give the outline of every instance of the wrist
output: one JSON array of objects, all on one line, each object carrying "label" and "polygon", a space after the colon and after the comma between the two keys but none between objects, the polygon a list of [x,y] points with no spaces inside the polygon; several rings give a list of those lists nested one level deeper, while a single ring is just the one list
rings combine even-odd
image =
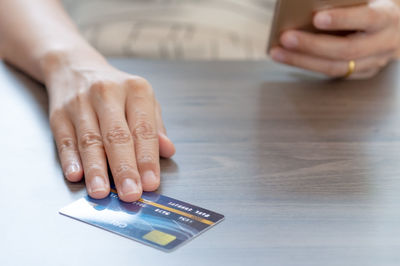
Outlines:
[{"label": "wrist", "polygon": [[52,79],[53,81],[53,77],[72,70],[93,68],[102,69],[109,68],[110,66],[104,57],[91,47],[76,49],[68,49],[64,48],[60,49],[54,49],[44,52],[42,56],[38,60],[43,82],[47,86]]}]

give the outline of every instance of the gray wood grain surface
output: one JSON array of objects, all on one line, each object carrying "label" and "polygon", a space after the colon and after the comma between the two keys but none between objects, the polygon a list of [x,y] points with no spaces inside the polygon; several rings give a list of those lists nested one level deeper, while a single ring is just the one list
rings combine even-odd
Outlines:
[{"label": "gray wood grain surface", "polygon": [[162,184],[158,192],[225,214],[226,220],[176,251],[168,254],[57,214],[59,209],[85,194],[84,183],[72,184],[64,180],[57,158],[47,119],[47,97],[44,89],[30,79],[1,63],[0,68],[0,188],[0,265],[144,265],[148,266],[163,265],[179,266],[188,265],[342,265],[400,265],[400,75],[400,65],[395,63],[374,79],[363,81],[330,81],[318,76],[266,62],[170,62],[115,59],[111,62],[123,70],[143,76],[150,80],[162,105],[166,125],[170,136],[176,143],[177,153],[173,160],[162,160]]}]

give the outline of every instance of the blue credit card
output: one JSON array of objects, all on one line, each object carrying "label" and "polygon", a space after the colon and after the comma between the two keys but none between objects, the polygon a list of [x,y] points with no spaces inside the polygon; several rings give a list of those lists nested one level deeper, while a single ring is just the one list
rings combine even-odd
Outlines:
[{"label": "blue credit card", "polygon": [[165,196],[151,192],[144,192],[141,199],[132,203],[127,203],[119,200],[115,190],[113,190],[107,198],[99,200],[91,198],[87,196],[80,199],[61,209],[60,213],[67,216],[101,228],[168,252],[173,250],[223,220],[224,216],[215,212]]}]

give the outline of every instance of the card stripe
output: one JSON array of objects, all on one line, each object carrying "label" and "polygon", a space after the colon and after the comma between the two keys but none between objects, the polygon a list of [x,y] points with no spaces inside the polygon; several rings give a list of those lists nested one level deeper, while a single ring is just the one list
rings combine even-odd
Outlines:
[{"label": "card stripe", "polygon": [[[142,202],[155,207],[161,208],[168,211],[181,215],[196,221],[201,222],[208,225],[213,225],[214,223],[214,222],[185,212],[171,208],[157,203],[140,198],[138,201]],[[112,192],[117,194],[117,192],[115,189],[111,189]]]},{"label": "card stripe", "polygon": [[194,220],[201,222],[208,225],[212,225],[215,223],[211,221],[194,215],[186,213],[182,211],[171,208],[157,203],[146,200],[145,200],[141,198],[139,201],[153,206],[167,210]]}]

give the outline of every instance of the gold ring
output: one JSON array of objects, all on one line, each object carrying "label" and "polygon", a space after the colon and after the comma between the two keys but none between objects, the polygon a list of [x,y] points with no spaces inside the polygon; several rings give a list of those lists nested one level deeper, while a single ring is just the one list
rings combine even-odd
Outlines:
[{"label": "gold ring", "polygon": [[351,76],[354,72],[356,67],[356,64],[354,60],[350,60],[352,61],[349,61],[348,66],[348,71],[344,77],[345,78],[347,78]]}]

